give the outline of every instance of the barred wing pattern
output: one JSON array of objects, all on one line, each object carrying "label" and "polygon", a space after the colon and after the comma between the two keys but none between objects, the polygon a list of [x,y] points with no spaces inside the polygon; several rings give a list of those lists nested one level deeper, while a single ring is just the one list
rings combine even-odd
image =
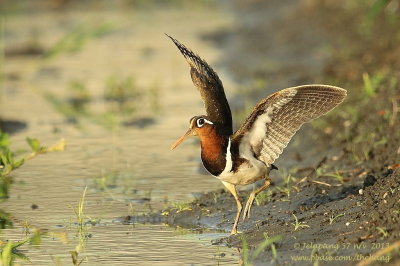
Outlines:
[{"label": "barred wing pattern", "polygon": [[265,163],[269,166],[277,159],[289,142],[292,137],[303,124],[324,114],[332,109],[342,102],[346,95],[346,90],[337,87],[324,85],[306,85],[304,86],[294,87],[282,90],[271,95],[257,104],[253,111],[239,130],[233,136],[232,141],[239,142],[239,152],[241,156],[245,158],[253,155]]},{"label": "barred wing pattern", "polygon": [[225,135],[230,135],[233,133],[232,124],[232,117],[231,112],[224,90],[222,83],[218,76],[208,64],[208,63],[178,41],[172,37],[166,34],[174,43],[180,51],[190,66],[191,68],[190,72],[192,80],[194,84],[200,92],[206,111],[208,118],[215,123],[220,124],[216,127],[221,130],[220,134]]}]

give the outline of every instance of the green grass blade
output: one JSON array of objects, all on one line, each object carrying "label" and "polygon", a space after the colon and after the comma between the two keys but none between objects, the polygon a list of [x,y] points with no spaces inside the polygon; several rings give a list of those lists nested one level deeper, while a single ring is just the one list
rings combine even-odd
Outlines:
[{"label": "green grass blade", "polygon": [[383,11],[383,10],[388,4],[391,0],[377,0],[372,6],[369,11],[368,13],[368,17],[369,19],[373,19]]}]

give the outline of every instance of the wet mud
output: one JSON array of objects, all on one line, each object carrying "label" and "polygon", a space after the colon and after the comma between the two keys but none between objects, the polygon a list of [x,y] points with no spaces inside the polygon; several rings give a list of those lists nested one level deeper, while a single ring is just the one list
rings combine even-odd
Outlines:
[{"label": "wet mud", "polygon": [[[308,265],[311,261],[324,260],[324,256],[343,256],[342,260],[338,259],[330,262],[334,264],[340,264],[345,262],[351,264],[362,260],[372,252],[380,250],[398,240],[399,224],[399,214],[398,210],[400,194],[400,170],[388,171],[375,176],[367,175],[362,178],[358,177],[360,170],[348,176],[358,182],[348,182],[344,185],[339,185],[323,179],[319,179],[320,184],[314,183],[312,179],[305,177],[295,186],[297,191],[291,192],[289,199],[286,193],[276,191],[273,183],[271,187],[272,193],[268,203],[253,206],[250,219],[239,223],[240,234],[212,240],[212,243],[232,247],[243,248],[243,236],[250,247],[255,248],[265,240],[265,233],[269,236],[279,236],[283,239],[275,244],[279,254],[274,261],[269,250],[255,259],[255,263],[266,264],[275,263],[292,264],[298,256],[310,257],[310,262],[300,258],[298,263]],[[236,205],[231,195],[223,190],[203,194],[181,210],[177,208],[171,208],[159,213],[148,214],[136,217],[130,216],[118,219],[114,222],[131,223],[164,223],[177,227],[189,228],[199,232],[212,229],[229,232],[233,224],[236,211]],[[382,262],[394,261],[391,255],[386,254],[376,259]],[[249,193],[242,190],[240,197],[242,201],[246,200]],[[294,216],[301,225],[299,229],[295,229],[296,222]],[[378,227],[385,231],[388,235],[384,236]]]},{"label": "wet mud", "polygon": [[[202,36],[225,50],[221,63],[239,84],[244,84],[247,99],[255,103],[271,92],[285,87],[308,83],[333,83],[349,90],[349,96],[342,109],[324,119],[324,128],[315,123],[300,130],[276,164],[282,171],[272,175],[273,183],[266,190],[265,198],[255,202],[249,220],[239,222],[239,234],[213,240],[213,244],[224,244],[242,250],[242,259],[248,258],[247,249],[254,251],[268,238],[280,236],[273,249],[269,246],[250,260],[256,265],[280,264],[287,265],[309,265],[317,262],[326,265],[342,265],[395,264],[399,262],[400,214],[400,136],[394,110],[390,122],[383,115],[385,111],[390,114],[391,100],[399,96],[399,85],[381,85],[372,99],[364,100],[360,96],[365,88],[365,73],[377,71],[388,65],[399,67],[399,60],[394,60],[392,56],[398,49],[393,46],[393,42],[385,42],[394,31],[391,27],[378,33],[378,25],[370,29],[383,38],[380,45],[369,44],[364,46],[370,52],[380,52],[382,56],[364,56],[353,50],[362,47],[360,39],[356,38],[356,23],[368,13],[367,9],[357,15],[341,10],[339,5],[306,1],[271,1],[267,3],[256,1],[235,6],[238,16],[237,26],[234,30],[220,31]],[[236,204],[228,192],[221,190],[202,194],[194,201],[184,206],[175,206],[158,213],[120,218],[115,221],[127,223],[144,222],[157,223],[161,222],[198,231],[212,229],[230,232],[236,212]],[[232,100],[233,109],[244,110],[243,96],[240,91]],[[348,45],[346,55],[333,51],[341,38],[342,44]],[[240,191],[241,201],[245,202],[252,188],[248,186],[247,191]],[[398,70],[384,72],[395,80],[399,78]],[[338,112],[352,112],[353,118],[342,116]],[[251,82],[258,79],[263,81],[261,86]],[[382,26],[382,21],[378,18],[375,23]],[[340,30],[350,24],[347,32]],[[359,147],[365,158],[360,159]],[[358,85],[363,76],[364,84]],[[370,144],[366,138],[374,138]],[[372,137],[367,132],[374,132]]]},{"label": "wet mud", "polygon": [[[44,100],[43,93],[64,75],[65,87],[89,69],[88,84],[113,75],[105,63],[90,48],[73,55],[68,54],[48,64],[21,71],[18,66],[46,53],[41,47],[26,45],[5,49],[4,55],[15,60],[5,75],[8,83],[6,98],[11,100],[0,121],[0,129],[12,134],[17,146],[25,142],[26,134],[54,138],[62,133],[71,142],[68,153],[46,158],[36,164],[28,165],[15,174],[10,200],[4,203],[5,216],[21,217],[17,227],[6,232],[19,239],[23,221],[28,220],[47,229],[71,220],[74,212],[67,208],[77,202],[85,185],[89,186],[88,208],[84,210],[107,221],[94,225],[91,233],[97,241],[90,240],[88,250],[97,256],[97,263],[130,264],[132,254],[145,254],[140,262],[144,263],[160,254],[167,255],[158,261],[176,262],[179,254],[181,263],[200,262],[199,257],[190,257],[201,248],[190,249],[194,242],[186,242],[171,252],[168,248],[175,238],[155,234],[166,232],[166,228],[158,229],[161,223],[199,233],[213,231],[222,232],[209,245],[224,245],[239,249],[242,264],[269,265],[342,265],[399,263],[400,215],[400,154],[399,113],[396,118],[396,98],[400,107],[400,37],[398,31],[399,19],[379,16],[372,22],[368,18],[369,6],[359,9],[340,1],[306,1],[273,0],[269,1],[223,1],[219,3],[221,10],[234,14],[234,27],[217,13],[208,18],[209,11],[197,14],[193,23],[204,20],[219,22],[195,27],[180,16],[188,10],[156,13],[161,22],[148,24],[148,14],[143,15],[143,20],[133,21],[107,37],[102,49],[96,50],[98,54],[119,58],[113,71],[124,73],[134,65],[148,66],[134,71],[140,86],[151,88],[156,67],[162,68],[159,81],[163,88],[163,111],[145,112],[120,121],[121,132],[115,135],[86,123],[88,135],[81,133],[75,128],[83,118],[56,113],[49,99]],[[294,137],[285,151],[275,163],[279,169],[271,174],[272,183],[255,202],[249,219],[239,222],[239,235],[229,235],[236,212],[236,205],[232,195],[222,189],[203,193],[219,187],[200,165],[194,170],[201,152],[189,145],[171,155],[167,146],[192,114],[203,110],[182,58],[167,42],[160,42],[162,32],[173,32],[186,44],[194,49],[206,58],[221,77],[230,76],[224,82],[237,127],[257,102],[273,92],[287,87],[310,83],[325,83],[343,87],[349,91],[348,99],[331,114],[303,127]],[[125,54],[118,56],[111,54],[108,47],[115,44],[114,37],[125,51],[137,51],[139,60],[124,60]],[[73,238],[68,248],[52,241],[53,254],[63,254],[63,261],[70,261],[69,251],[74,249]],[[25,185],[53,188],[42,197]],[[132,29],[135,22],[143,43],[133,38],[127,46],[126,36],[136,36]],[[240,189],[241,202],[245,202],[254,185]],[[84,104],[67,97],[59,89],[53,93],[61,99],[69,98],[71,105]],[[172,204],[179,199],[190,199],[188,191],[196,193],[194,201]],[[31,82],[43,92],[32,100]],[[118,254],[122,246],[133,248],[126,254]],[[180,17],[174,29],[166,23]],[[76,69],[73,61],[80,58],[82,65]],[[214,59],[215,49],[222,51],[219,59]],[[148,227],[137,225],[137,230],[130,224],[155,224]],[[27,121],[15,119],[14,110]],[[389,12],[399,11],[398,6],[390,6]],[[83,63],[93,61],[99,69]],[[24,88],[14,92],[14,83]],[[92,100],[92,106],[96,111],[98,100]],[[111,20],[115,21],[120,13],[112,14]],[[233,89],[228,86],[233,81],[238,85]],[[202,262],[210,262],[207,252]],[[187,118],[182,117],[182,110],[187,110]],[[43,121],[35,117],[45,117],[50,121]],[[149,250],[148,240],[155,246]],[[94,99],[103,93],[96,91]],[[14,93],[18,93],[18,101],[13,98]]]}]

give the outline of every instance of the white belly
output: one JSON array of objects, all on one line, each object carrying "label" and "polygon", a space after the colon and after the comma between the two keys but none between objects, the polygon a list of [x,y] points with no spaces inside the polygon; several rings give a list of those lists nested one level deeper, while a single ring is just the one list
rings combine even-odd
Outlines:
[{"label": "white belly", "polygon": [[244,185],[251,184],[257,181],[266,177],[267,172],[268,168],[263,162],[254,159],[249,161],[249,163],[243,163],[236,172],[222,172],[217,178],[223,181],[236,185]]}]

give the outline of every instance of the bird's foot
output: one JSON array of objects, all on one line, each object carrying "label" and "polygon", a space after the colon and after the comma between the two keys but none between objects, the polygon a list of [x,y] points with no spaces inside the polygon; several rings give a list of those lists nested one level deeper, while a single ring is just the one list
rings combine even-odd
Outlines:
[{"label": "bird's foot", "polygon": [[236,228],[233,228],[230,234],[233,235],[238,234],[238,232]]},{"label": "bird's foot", "polygon": [[249,197],[246,203],[243,215],[243,221],[245,221],[245,219],[250,218],[250,213],[253,202],[255,198],[255,194],[256,193],[252,192]]}]

